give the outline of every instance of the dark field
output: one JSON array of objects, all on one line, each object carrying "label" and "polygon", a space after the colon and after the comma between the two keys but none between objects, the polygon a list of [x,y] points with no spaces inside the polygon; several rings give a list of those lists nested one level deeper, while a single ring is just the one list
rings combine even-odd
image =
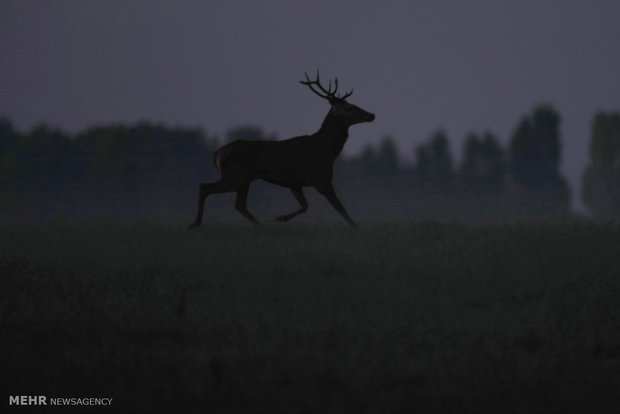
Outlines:
[{"label": "dark field", "polygon": [[7,407],[9,395],[45,395],[49,397],[112,397],[113,405],[100,411],[146,412],[387,413],[616,413],[620,404],[620,226],[615,224],[575,223],[464,226],[457,224],[417,223],[363,225],[355,229],[338,224],[273,224],[259,230],[244,225],[209,225],[191,233],[180,226],[155,223],[89,223],[85,224],[0,225],[0,357],[3,412],[24,412],[23,407]]}]

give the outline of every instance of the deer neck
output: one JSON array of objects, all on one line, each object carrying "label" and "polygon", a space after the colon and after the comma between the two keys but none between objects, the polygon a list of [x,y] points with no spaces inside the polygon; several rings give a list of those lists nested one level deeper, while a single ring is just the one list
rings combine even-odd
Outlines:
[{"label": "deer neck", "polygon": [[333,113],[335,111],[331,110],[330,111],[325,118],[320,129],[316,134],[323,139],[335,159],[340,154],[348,137],[348,129],[350,124],[341,117]]}]

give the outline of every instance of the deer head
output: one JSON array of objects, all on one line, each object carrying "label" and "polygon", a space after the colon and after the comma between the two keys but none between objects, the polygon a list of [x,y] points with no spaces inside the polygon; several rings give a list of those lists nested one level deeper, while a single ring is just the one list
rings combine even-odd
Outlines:
[{"label": "deer head", "polygon": [[[341,96],[336,94],[338,87],[338,79],[335,78],[333,92],[331,79],[326,90],[320,83],[319,71],[317,70],[316,80],[312,81],[305,72],[306,81],[299,82],[309,87],[311,91],[329,102],[332,107],[330,111],[330,115],[337,117],[350,125],[366,122],[371,122],[375,119],[375,115],[360,108],[346,101],[346,98],[352,95],[353,89]],[[318,90],[313,87],[316,86]]]}]

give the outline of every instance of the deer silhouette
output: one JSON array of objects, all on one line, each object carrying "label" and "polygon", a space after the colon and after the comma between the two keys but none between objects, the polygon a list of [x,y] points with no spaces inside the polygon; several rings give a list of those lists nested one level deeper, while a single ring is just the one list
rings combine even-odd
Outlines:
[{"label": "deer silhouette", "polygon": [[351,225],[355,225],[335,193],[332,183],[334,161],[341,152],[348,137],[348,130],[351,125],[366,122],[373,122],[375,115],[347,102],[346,98],[352,95],[353,90],[337,97],[338,81],[336,77],[333,91],[331,79],[326,90],[321,84],[317,70],[316,80],[312,80],[305,74],[306,80],[299,82],[309,87],[311,91],[329,102],[331,108],[318,131],[311,135],[300,136],[280,141],[238,140],[222,146],[213,153],[213,162],[222,175],[219,181],[200,184],[196,221],[189,228],[201,226],[206,197],[217,193],[236,192],[235,208],[256,226],[261,224],[247,209],[247,198],[251,182],[258,179],[289,188],[300,205],[299,209],[288,214],[276,217],[276,221],[287,221],[294,217],[307,211],[308,203],[301,188],[309,186],[313,187],[327,199],[330,203]]}]

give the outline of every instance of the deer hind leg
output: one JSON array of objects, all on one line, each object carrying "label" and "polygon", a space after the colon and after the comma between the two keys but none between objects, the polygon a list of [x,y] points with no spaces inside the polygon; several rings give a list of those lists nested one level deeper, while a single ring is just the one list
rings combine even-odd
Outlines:
[{"label": "deer hind leg", "polygon": [[300,214],[304,213],[308,208],[308,204],[306,199],[301,188],[299,187],[290,187],[291,191],[300,205],[299,209],[289,214],[277,216],[275,219],[277,221],[287,221]]},{"label": "deer hind leg", "polygon": [[346,211],[344,207],[338,198],[335,192],[331,183],[327,185],[315,187],[323,196],[325,196],[330,203],[340,214],[340,215],[344,217],[350,225],[355,226],[357,225],[350,217]]},{"label": "deer hind leg", "polygon": [[235,208],[245,217],[252,222],[255,226],[260,226],[260,222],[248,211],[247,206],[247,198],[249,190],[249,183],[242,187],[242,188],[237,190],[237,195],[235,203]]},{"label": "deer hind leg", "polygon": [[211,194],[230,192],[235,191],[235,188],[228,182],[222,179],[218,181],[209,183],[204,183],[200,185],[199,190],[198,207],[197,216],[195,222],[188,228],[195,228],[200,226],[202,222],[204,206],[205,202],[207,196]]}]

